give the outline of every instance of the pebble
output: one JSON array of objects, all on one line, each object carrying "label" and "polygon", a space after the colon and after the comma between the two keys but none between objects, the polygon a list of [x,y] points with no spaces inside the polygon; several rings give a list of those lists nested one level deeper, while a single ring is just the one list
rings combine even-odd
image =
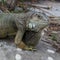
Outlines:
[{"label": "pebble", "polygon": [[44,31],[42,31],[42,36],[44,36]]},{"label": "pebble", "polygon": [[0,9],[0,13],[3,13],[2,9],[1,11]]},{"label": "pebble", "polygon": [[21,60],[22,58],[20,54],[16,54],[15,59],[17,60]]},{"label": "pebble", "polygon": [[17,51],[22,51],[22,49],[18,48],[17,47]]},{"label": "pebble", "polygon": [[51,57],[48,57],[48,60],[55,60]]},{"label": "pebble", "polygon": [[55,51],[48,49],[47,52],[52,53],[53,53],[54,55]]}]

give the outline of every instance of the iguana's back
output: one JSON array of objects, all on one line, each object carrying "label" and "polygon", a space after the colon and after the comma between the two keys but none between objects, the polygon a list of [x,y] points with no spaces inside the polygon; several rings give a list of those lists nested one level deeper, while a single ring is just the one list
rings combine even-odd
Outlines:
[{"label": "iguana's back", "polygon": [[[22,23],[23,21],[21,20],[21,18],[25,17],[23,16],[23,14],[11,14],[11,13],[10,14],[9,13],[2,13],[0,14],[0,38],[2,38],[2,37],[6,37],[7,35],[14,35],[16,33],[19,26],[17,26],[17,25],[20,25],[18,24],[19,21],[16,20],[20,20],[20,23]],[[17,24],[17,25],[16,25]]]}]

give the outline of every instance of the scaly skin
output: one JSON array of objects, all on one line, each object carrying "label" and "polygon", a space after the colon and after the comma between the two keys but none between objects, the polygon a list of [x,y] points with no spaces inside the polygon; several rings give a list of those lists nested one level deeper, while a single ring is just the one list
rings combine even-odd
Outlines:
[{"label": "scaly skin", "polygon": [[[8,35],[9,35],[13,34],[12,35],[16,32],[18,31],[16,30],[20,30],[23,31],[25,26],[25,19],[24,21],[25,17],[24,19],[25,16],[22,14],[17,14],[5,13],[0,13],[0,38],[5,37]],[[20,25],[19,26],[19,24],[20,24]]]},{"label": "scaly skin", "polygon": [[[21,41],[23,36],[23,35],[25,31],[26,22],[27,20],[25,19],[27,18],[26,14],[23,13],[19,14],[5,13],[0,13],[0,38],[3,38],[7,36],[11,36],[16,35],[15,40],[15,44],[18,45],[23,41]],[[24,43],[23,45],[25,45]],[[21,46],[21,48],[22,48],[22,47]],[[25,20],[26,20],[26,21],[25,21]]]},{"label": "scaly skin", "polygon": [[[10,35],[13,36],[13,35],[16,35],[16,37],[15,37],[15,43],[19,47],[23,49],[29,49],[28,46],[30,47],[30,46],[33,46],[33,47],[37,44],[36,42],[38,42],[40,38],[41,32],[43,28],[46,27],[48,25],[48,22],[46,21],[46,19],[43,19],[44,18],[44,16],[42,18],[40,17],[42,13],[40,13],[40,15],[38,14],[36,15],[36,14],[33,14],[33,17],[32,14],[29,13],[13,14],[12,13],[0,13],[0,38],[3,38],[7,36],[10,36]],[[27,35],[28,35],[28,33],[24,36],[24,34],[27,30],[32,32],[35,34],[33,36],[32,35],[29,35],[30,36],[30,39],[28,40],[27,38],[29,38],[29,37],[26,38]],[[27,39],[27,43],[25,44],[23,42],[25,42],[25,40]],[[31,36],[34,38],[31,38]],[[22,40],[24,38],[24,40]],[[30,44],[29,41],[30,41]],[[31,43],[31,42],[33,42]],[[44,15],[44,14],[43,15]],[[32,16],[32,17],[31,16]],[[39,16],[39,17],[38,17]],[[36,17],[36,18],[35,17]],[[24,36],[24,37],[23,37]],[[27,45],[26,44],[27,44]],[[31,49],[30,50],[31,50]]]},{"label": "scaly skin", "polygon": [[29,20],[29,22],[27,22],[28,26],[27,24],[27,29],[24,35],[23,40],[27,46],[28,45],[30,47],[34,48],[38,43],[40,39],[41,35],[41,31],[50,23],[48,23],[49,19],[44,13],[34,13]]}]

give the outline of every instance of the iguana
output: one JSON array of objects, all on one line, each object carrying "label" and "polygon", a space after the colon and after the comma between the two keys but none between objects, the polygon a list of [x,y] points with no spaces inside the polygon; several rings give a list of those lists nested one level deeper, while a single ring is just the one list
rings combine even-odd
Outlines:
[{"label": "iguana", "polygon": [[[41,31],[43,28],[48,25],[48,20],[46,17],[43,13],[32,13],[31,15],[30,13],[20,13],[20,14],[15,14],[15,13],[0,13],[0,38],[3,38],[7,36],[13,36],[13,35],[16,35],[16,37],[15,37],[15,43],[17,46],[23,49],[28,49],[29,50],[30,46],[29,44],[31,43],[31,46],[33,46],[34,47],[36,45],[36,42],[38,42],[40,38],[40,35],[41,35]],[[28,31],[31,32],[35,34],[33,36],[28,34],[28,33],[25,32]],[[27,42],[31,40],[31,42],[30,43]],[[28,40],[29,37],[28,36],[30,36],[30,39]],[[31,36],[34,38],[31,38]],[[24,39],[24,40],[21,40]],[[30,34],[31,34],[31,33]],[[28,36],[27,35],[28,35]],[[27,37],[27,38],[26,38]],[[27,39],[27,40],[26,39]],[[25,42],[25,43],[24,43]]]},{"label": "iguana", "polygon": [[[24,34],[23,38],[23,42],[27,45],[32,48],[34,48],[38,43],[40,39],[42,30],[47,26],[48,26],[49,22],[49,18],[47,17],[45,13],[40,13],[42,12],[38,13],[40,12],[37,13],[33,13],[29,19],[28,23],[27,21],[27,27],[28,25],[27,29]],[[34,50],[35,49],[33,49],[33,50]]]}]

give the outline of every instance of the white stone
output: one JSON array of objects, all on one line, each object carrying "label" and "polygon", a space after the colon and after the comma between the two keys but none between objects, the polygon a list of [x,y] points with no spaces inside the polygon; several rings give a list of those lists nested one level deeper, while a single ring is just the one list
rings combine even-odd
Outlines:
[{"label": "white stone", "polygon": [[48,60],[55,60],[51,57],[48,57]]},{"label": "white stone", "polygon": [[43,37],[44,35],[44,31],[43,30],[41,34],[42,34]]},{"label": "white stone", "polygon": [[18,60],[22,60],[22,56],[20,54],[16,54],[15,59]]},{"label": "white stone", "polygon": [[22,51],[22,49],[18,48],[17,47],[17,51]]},{"label": "white stone", "polygon": [[44,30],[47,31],[46,27]]},{"label": "white stone", "polygon": [[53,53],[54,55],[55,51],[48,49],[47,48],[47,52],[52,53]]}]

